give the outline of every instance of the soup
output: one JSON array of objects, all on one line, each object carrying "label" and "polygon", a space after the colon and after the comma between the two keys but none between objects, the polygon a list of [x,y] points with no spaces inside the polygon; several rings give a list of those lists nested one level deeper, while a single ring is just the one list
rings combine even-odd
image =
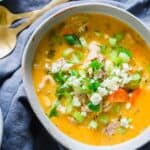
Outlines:
[{"label": "soup", "polygon": [[95,145],[110,145],[120,143],[128,140],[138,135],[146,128],[150,126],[150,109],[149,111],[150,101],[149,99],[150,95],[150,55],[148,46],[138,34],[125,24],[112,17],[98,14],[78,14],[68,18],[51,29],[40,42],[38,46],[33,64],[33,82],[40,104],[48,118],[65,134],[83,143]]}]

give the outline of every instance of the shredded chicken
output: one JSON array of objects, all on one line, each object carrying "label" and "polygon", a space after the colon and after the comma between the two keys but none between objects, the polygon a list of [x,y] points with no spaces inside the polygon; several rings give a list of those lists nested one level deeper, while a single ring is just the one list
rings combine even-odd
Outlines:
[{"label": "shredded chicken", "polygon": [[109,123],[104,130],[104,133],[109,136],[111,136],[115,133],[116,127],[117,129],[120,125],[119,121],[114,121],[110,123]]},{"label": "shredded chicken", "polygon": [[49,71],[51,67],[50,66],[47,62],[45,65],[45,70],[48,71]]},{"label": "shredded chicken", "polygon": [[94,41],[92,41],[89,45],[89,53],[87,57],[87,60],[92,60],[98,57],[100,51],[100,47],[98,43]]},{"label": "shredded chicken", "polygon": [[91,61],[92,60],[98,58],[98,59],[100,62],[104,59],[102,55],[100,53],[100,48],[99,43],[95,42],[97,41],[92,41],[89,45],[89,53],[83,65],[85,69],[87,67]]},{"label": "shredded chicken", "polygon": [[38,87],[38,90],[41,91],[44,87],[46,85],[46,81],[47,83],[48,81],[52,84],[55,84],[55,82],[51,76],[49,75],[48,75],[44,76],[44,77],[40,83]]},{"label": "shredded chicken", "polygon": [[60,59],[54,63],[52,65],[51,69],[52,73],[56,73],[60,71],[61,70],[66,71],[72,67],[74,65],[70,63],[67,63],[65,59],[63,58],[62,58]]}]

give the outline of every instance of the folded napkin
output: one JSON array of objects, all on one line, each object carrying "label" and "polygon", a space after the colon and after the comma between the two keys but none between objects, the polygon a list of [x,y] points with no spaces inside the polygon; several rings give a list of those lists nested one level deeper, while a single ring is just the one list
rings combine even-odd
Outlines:
[{"label": "folded napkin", "polygon": [[[22,82],[21,69],[21,63],[24,47],[27,41],[38,24],[44,19],[52,13],[48,12],[41,17],[28,28],[21,33],[18,37],[17,44],[15,50],[9,56],[5,58],[0,60],[0,106],[2,110],[4,121],[4,133],[2,145],[2,150],[64,150],[64,148],[59,144],[51,137],[47,133],[35,116],[30,107],[26,96]],[[145,22],[150,24],[150,0],[120,0],[116,1],[104,0],[99,0],[101,1],[115,5],[119,7],[122,7],[137,16]],[[7,0],[3,0],[0,4],[7,6],[11,11],[16,12],[21,12],[28,11],[39,8],[49,2],[49,0]],[[143,147],[142,150],[150,149],[150,144],[147,144],[147,146]]]}]

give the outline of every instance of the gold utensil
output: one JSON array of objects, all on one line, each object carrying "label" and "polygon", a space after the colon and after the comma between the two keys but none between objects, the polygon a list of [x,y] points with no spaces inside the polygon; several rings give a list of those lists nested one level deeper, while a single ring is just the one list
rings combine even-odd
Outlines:
[{"label": "gold utensil", "polygon": [[6,7],[2,6],[0,6],[0,26],[3,26],[1,25],[6,26],[10,26],[14,21],[24,18],[26,18],[32,15],[33,12],[22,13],[16,14],[11,13]]},{"label": "gold utensil", "polygon": [[[37,10],[29,13],[21,14],[21,17],[19,17],[19,13],[17,17],[11,17],[13,18],[9,21],[3,21],[3,24],[6,23],[5,26],[3,25],[0,26],[0,58],[3,58],[12,52],[15,47],[16,43],[17,34],[27,27],[40,16],[45,12],[57,5],[68,1],[69,0],[52,0],[52,1],[40,10]],[[15,28],[9,28],[9,26],[18,16],[18,20],[19,19],[23,17],[28,17],[27,21],[23,23],[19,26]],[[9,13],[6,14],[9,15]],[[8,18],[10,17],[5,17]]]}]

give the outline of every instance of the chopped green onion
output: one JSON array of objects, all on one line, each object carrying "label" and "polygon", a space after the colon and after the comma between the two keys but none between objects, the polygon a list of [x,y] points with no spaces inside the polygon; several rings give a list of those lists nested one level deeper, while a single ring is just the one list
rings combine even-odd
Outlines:
[{"label": "chopped green onion", "polygon": [[67,79],[67,78],[64,74],[63,72],[59,72],[55,74],[54,75],[54,79],[55,81],[60,83],[63,84]]},{"label": "chopped green onion", "polygon": [[79,72],[76,70],[71,70],[70,74],[72,75],[70,76],[74,76],[78,77],[79,76]]},{"label": "chopped green onion", "polygon": [[94,105],[90,100],[87,105],[89,110],[93,111],[94,112],[99,112],[100,110],[100,105],[98,104],[99,105]]},{"label": "chopped green onion", "polygon": [[117,39],[115,38],[109,38],[109,43],[112,47],[116,46],[117,42]]},{"label": "chopped green onion", "polygon": [[94,60],[88,65],[94,70],[98,70],[102,68],[102,64],[100,64],[98,60]]},{"label": "chopped green onion", "polygon": [[95,92],[98,88],[100,86],[100,82],[97,80],[91,80],[90,79],[89,84],[88,86],[91,91]]},{"label": "chopped green onion", "polygon": [[67,87],[62,86],[58,86],[56,91],[56,95],[61,99],[62,97],[70,95],[69,86]]},{"label": "chopped green onion", "polygon": [[71,54],[72,54],[74,50],[71,48],[66,49],[63,53],[62,56],[66,58],[67,57]]},{"label": "chopped green onion", "polygon": [[74,34],[67,34],[69,35],[64,35],[64,38],[69,45],[81,45],[80,41],[78,37],[79,36],[77,36]]},{"label": "chopped green onion", "polygon": [[108,115],[106,114],[101,114],[99,117],[99,121],[103,124],[105,125],[109,123],[110,119]]},{"label": "chopped green onion", "polygon": [[126,128],[124,127],[119,127],[117,130],[120,135],[122,135],[126,133]]},{"label": "chopped green onion", "polygon": [[49,113],[49,117],[57,116],[57,107],[59,106],[60,102],[59,100],[56,100],[51,108]]},{"label": "chopped green onion", "polygon": [[82,123],[83,122],[85,117],[79,112],[74,112],[73,115],[74,119],[78,121],[80,123]]},{"label": "chopped green onion", "polygon": [[89,124],[89,127],[93,129],[97,129],[98,125],[96,121],[92,120]]}]

